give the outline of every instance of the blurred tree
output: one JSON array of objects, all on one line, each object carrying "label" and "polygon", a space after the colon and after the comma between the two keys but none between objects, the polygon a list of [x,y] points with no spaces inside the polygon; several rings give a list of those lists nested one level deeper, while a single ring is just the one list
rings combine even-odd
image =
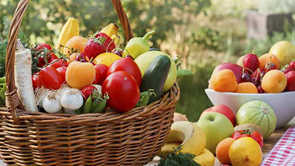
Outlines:
[{"label": "blurred tree", "polygon": [[[204,44],[202,41],[209,41],[201,33],[193,34],[199,29],[197,18],[202,12],[205,16],[205,12],[211,4],[211,0],[121,0],[126,11],[135,36],[142,36],[148,31],[152,29],[156,29],[156,33],[151,39],[152,47],[160,49],[175,56],[180,55],[184,55],[184,64],[188,64],[188,57],[200,47],[195,47]],[[30,2],[24,17],[22,24],[22,33],[28,36],[32,44],[43,42],[51,44],[55,43],[62,27],[69,17],[74,17],[79,19],[80,23],[80,32],[82,36],[86,37],[112,22],[120,25],[118,18],[110,0],[35,0]],[[198,71],[193,78],[189,77],[180,80],[182,95],[176,111],[188,114],[190,120],[197,121],[200,113],[211,104],[203,91],[207,86],[207,77],[209,77],[212,69],[212,64],[210,63],[203,67],[195,67],[191,69]],[[4,17],[7,16],[11,19],[18,2],[18,0],[0,0],[0,19],[2,23]],[[0,38],[4,39],[8,37],[3,33],[4,25],[0,23]],[[214,30],[212,36],[219,36]],[[121,27],[120,36],[124,36]],[[206,73],[206,79],[201,75]],[[204,31],[204,33],[211,33],[211,31]],[[198,59],[193,62],[200,62]],[[5,57],[4,53],[0,56]],[[195,110],[191,110],[192,106]],[[198,40],[195,38],[201,38]]]},{"label": "blurred tree", "polygon": [[[24,33],[30,36],[30,39],[35,42],[45,42],[52,43],[56,41],[61,29],[63,25],[69,17],[74,17],[79,19],[81,28],[80,27],[81,36],[86,36],[95,32],[112,22],[120,25],[110,0],[45,0],[35,0],[30,2],[25,15],[22,25]],[[159,44],[167,38],[170,32],[174,31],[174,25],[189,24],[189,20],[185,21],[181,20],[184,19],[175,14],[176,11],[183,14],[185,13],[194,16],[202,12],[204,8],[210,5],[210,1],[206,0],[125,0],[121,0],[129,18],[135,36],[143,36],[149,29],[156,29],[156,33],[151,40],[155,47],[159,47]],[[0,17],[2,21],[4,16],[12,16],[19,0],[1,0]],[[3,25],[0,23],[0,32],[3,32]]]}]

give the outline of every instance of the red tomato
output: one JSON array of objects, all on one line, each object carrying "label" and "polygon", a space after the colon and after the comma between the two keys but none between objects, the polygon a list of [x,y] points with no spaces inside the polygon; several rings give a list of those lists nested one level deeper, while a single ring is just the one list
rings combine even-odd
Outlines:
[{"label": "red tomato", "polygon": [[128,73],[133,76],[136,81],[138,85],[139,88],[140,86],[142,77],[141,72],[137,64],[130,58],[126,57],[115,61],[110,67],[108,71],[107,76],[117,71],[124,71]]},{"label": "red tomato", "polygon": [[40,67],[42,67],[46,65],[45,58],[46,57],[47,58],[47,62],[48,64],[51,59],[51,57],[49,53],[46,53],[46,54],[43,52],[42,51],[39,55],[41,56],[38,58],[38,62],[37,66]]},{"label": "red tomato", "polygon": [[52,89],[55,90],[60,88],[63,82],[62,76],[59,73],[55,68],[51,67],[44,67],[39,73],[39,78],[41,83],[44,87],[48,89]]},{"label": "red tomato", "polygon": [[93,84],[97,84],[102,85],[103,82],[106,78],[107,72],[109,68],[108,66],[101,64],[96,64],[98,65],[94,65],[94,67],[96,70],[96,77],[93,83]]},{"label": "red tomato", "polygon": [[85,87],[81,90],[82,94],[83,97],[85,101],[86,100],[87,100],[90,95],[95,91],[93,90],[97,90],[97,88],[91,85]]},{"label": "red tomato", "polygon": [[[47,61],[48,63],[51,59],[51,57],[49,53],[45,54],[46,53],[42,52],[41,51],[40,56],[38,59],[38,63],[37,66],[39,67],[43,67],[45,65],[46,65],[45,59],[44,61],[45,56],[47,57]],[[38,44],[35,48],[37,50],[43,49],[46,48],[49,50],[50,50],[52,49],[50,45],[45,43],[40,43],[42,44]]]},{"label": "red tomato", "polygon": [[42,86],[40,82],[39,76],[39,72],[38,72],[34,74],[33,74],[32,78],[32,82],[33,86],[34,89],[39,88]]},{"label": "red tomato", "polygon": [[60,67],[56,69],[60,74],[62,78],[63,82],[63,83],[67,81],[65,81],[65,76],[67,67]]},{"label": "red tomato", "polygon": [[124,71],[119,71],[111,74],[106,78],[102,85],[102,94],[104,95],[107,93],[109,96],[109,100],[107,101],[107,105],[112,108],[120,112],[126,112],[130,110],[135,107],[140,97],[140,93],[139,88],[135,80],[131,75]]},{"label": "red tomato", "polygon": [[51,53],[51,57],[50,61],[52,62],[54,60],[59,58],[53,53]]},{"label": "red tomato", "polygon": [[55,59],[49,63],[53,63],[51,62],[56,61],[52,64],[48,66],[50,66],[56,69],[56,68],[63,67],[67,67],[68,65],[67,61],[63,60],[64,59],[57,60],[57,61],[55,60],[57,59]]},{"label": "red tomato", "polygon": [[41,43],[37,45],[36,49],[39,49],[37,50],[41,49],[46,48],[50,50],[52,49],[50,45],[46,43]]},{"label": "red tomato", "polygon": [[262,149],[263,145],[263,137],[258,131],[254,131],[250,129],[245,129],[247,130],[239,130],[234,132],[231,137],[235,139],[236,140],[243,137],[250,137],[254,139],[260,146]]}]

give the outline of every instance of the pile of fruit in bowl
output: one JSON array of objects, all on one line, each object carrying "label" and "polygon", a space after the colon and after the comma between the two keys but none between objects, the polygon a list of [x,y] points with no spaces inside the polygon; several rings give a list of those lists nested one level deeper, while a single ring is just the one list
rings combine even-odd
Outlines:
[{"label": "pile of fruit in bowl", "polygon": [[[109,110],[115,110],[122,113],[126,112],[136,107],[142,107],[160,99],[162,94],[168,91],[173,86],[177,79],[178,59],[174,61],[168,54],[158,51],[150,51],[150,46],[148,40],[156,31],[149,32],[143,37],[135,37],[128,41],[127,45],[122,49],[118,32],[118,27],[113,22],[87,39],[79,35],[79,23],[77,19],[69,18],[61,31],[58,41],[53,49],[49,44],[44,43],[36,45],[30,49],[24,48],[18,40],[16,55],[16,85],[19,89],[19,95],[23,103],[26,110],[35,112],[42,111],[49,113],[66,113],[71,114],[94,113],[103,113]],[[20,58],[27,58],[30,62],[23,60]],[[29,73],[24,75],[21,73]]]},{"label": "pile of fruit in bowl", "polygon": [[209,81],[208,89],[205,90],[206,94],[214,105],[224,104],[231,108],[236,113],[241,106],[248,101],[259,100],[268,103],[274,110],[277,117],[277,128],[281,127],[289,122],[295,115],[295,110],[292,104],[292,100],[295,96],[295,59],[294,61],[295,55],[291,50],[295,50],[293,45],[289,42],[285,41],[281,41],[272,46],[269,53],[264,54],[259,57],[253,53],[250,53],[240,58],[236,64],[230,63],[224,63],[219,65],[215,68]]}]

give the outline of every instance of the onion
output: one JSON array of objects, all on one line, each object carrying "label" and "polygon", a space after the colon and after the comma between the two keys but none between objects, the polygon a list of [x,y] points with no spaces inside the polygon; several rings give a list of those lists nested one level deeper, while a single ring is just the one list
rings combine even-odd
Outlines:
[{"label": "onion", "polygon": [[187,121],[189,120],[185,117],[187,116],[179,113],[174,113],[174,117],[173,120],[174,122],[179,121]]}]

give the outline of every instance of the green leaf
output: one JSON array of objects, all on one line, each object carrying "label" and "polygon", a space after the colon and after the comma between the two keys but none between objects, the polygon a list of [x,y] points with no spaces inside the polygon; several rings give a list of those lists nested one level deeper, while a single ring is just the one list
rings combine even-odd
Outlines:
[{"label": "green leaf", "polygon": [[189,70],[182,69],[178,69],[180,70],[177,70],[177,79],[187,76],[193,75],[193,72]]}]

